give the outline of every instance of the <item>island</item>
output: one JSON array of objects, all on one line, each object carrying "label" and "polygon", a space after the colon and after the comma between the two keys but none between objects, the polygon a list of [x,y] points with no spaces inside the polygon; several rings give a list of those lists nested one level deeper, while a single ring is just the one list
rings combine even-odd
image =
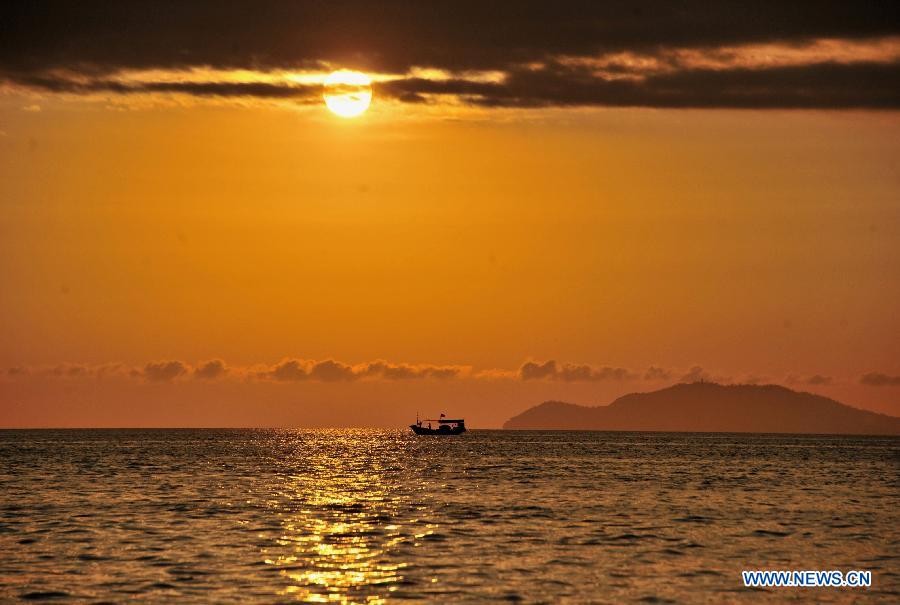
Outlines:
[{"label": "island", "polygon": [[507,421],[503,429],[703,432],[806,433],[811,434],[900,435],[900,418],[855,408],[813,393],[795,391],[779,385],[756,385],[746,384],[726,385],[709,382],[680,383],[652,392],[627,394],[607,405],[591,407],[556,401],[548,401],[529,409]]}]

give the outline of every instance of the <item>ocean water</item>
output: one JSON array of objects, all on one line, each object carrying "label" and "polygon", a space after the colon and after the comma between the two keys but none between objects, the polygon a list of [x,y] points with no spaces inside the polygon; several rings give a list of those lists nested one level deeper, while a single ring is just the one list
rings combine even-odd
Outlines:
[{"label": "ocean water", "polygon": [[[475,431],[460,437],[417,437],[406,431],[346,430],[75,430],[67,431],[0,431],[0,601],[53,599],[62,602],[297,602],[379,603],[406,600],[448,603],[497,601],[597,603],[650,602],[755,602],[777,600],[900,602],[900,439],[769,435]],[[741,569],[865,569],[873,571],[872,588],[744,589]]]}]

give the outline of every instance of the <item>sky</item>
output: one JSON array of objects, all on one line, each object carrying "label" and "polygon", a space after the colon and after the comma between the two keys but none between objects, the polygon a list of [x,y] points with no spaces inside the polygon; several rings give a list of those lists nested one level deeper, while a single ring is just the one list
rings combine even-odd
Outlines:
[{"label": "sky", "polygon": [[[527,2],[299,3],[9,2],[0,11],[0,426],[404,426],[420,415],[464,416],[470,426],[490,428],[546,399],[600,406],[623,394],[702,379],[728,383],[773,383],[824,395],[861,408],[900,416],[900,31],[887,3],[638,3]],[[323,101],[323,79],[339,68],[363,72],[371,79],[372,106],[350,120],[329,112]]]}]

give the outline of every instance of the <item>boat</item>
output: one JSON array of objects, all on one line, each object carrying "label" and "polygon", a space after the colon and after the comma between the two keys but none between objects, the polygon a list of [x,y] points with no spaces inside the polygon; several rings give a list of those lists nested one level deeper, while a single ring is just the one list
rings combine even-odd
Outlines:
[{"label": "boat", "polygon": [[[416,423],[409,426],[416,435],[458,435],[466,432],[464,419],[447,419],[443,413],[441,413],[439,419],[426,419],[420,420],[417,415]],[[436,423],[436,428],[432,428],[432,423]],[[427,426],[423,425],[427,422]]]}]

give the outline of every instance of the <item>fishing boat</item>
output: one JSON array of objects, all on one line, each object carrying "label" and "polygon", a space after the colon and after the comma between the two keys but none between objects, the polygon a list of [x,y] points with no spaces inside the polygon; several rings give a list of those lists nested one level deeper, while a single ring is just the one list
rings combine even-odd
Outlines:
[{"label": "fishing boat", "polygon": [[[420,420],[417,415],[416,423],[409,426],[416,435],[458,435],[467,431],[466,430],[464,419],[447,419],[443,413],[441,413],[439,419],[424,419]],[[436,423],[435,428],[431,423]]]}]

